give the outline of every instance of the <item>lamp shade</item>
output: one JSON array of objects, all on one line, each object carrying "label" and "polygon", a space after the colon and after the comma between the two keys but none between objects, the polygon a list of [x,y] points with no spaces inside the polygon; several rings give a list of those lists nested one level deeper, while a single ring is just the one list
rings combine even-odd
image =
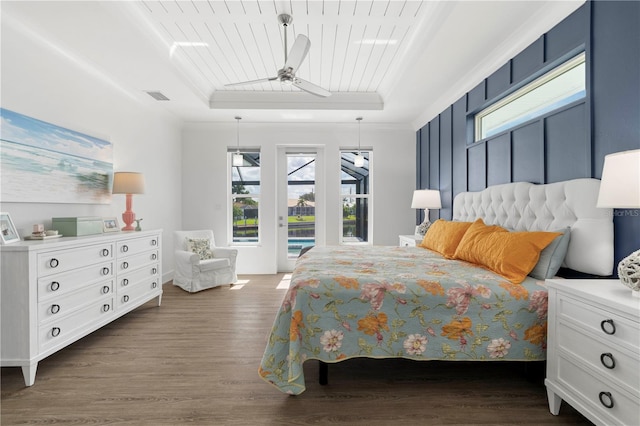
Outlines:
[{"label": "lamp shade", "polygon": [[415,190],[413,194],[411,208],[420,209],[439,209],[442,207],[441,204],[440,192],[437,190]]},{"label": "lamp shade", "polygon": [[144,194],[145,188],[144,174],[135,172],[115,172],[114,175],[112,194]]},{"label": "lamp shade", "polygon": [[597,204],[597,207],[620,208],[636,208],[640,207],[640,150],[631,150],[610,154],[605,156],[602,176]]}]

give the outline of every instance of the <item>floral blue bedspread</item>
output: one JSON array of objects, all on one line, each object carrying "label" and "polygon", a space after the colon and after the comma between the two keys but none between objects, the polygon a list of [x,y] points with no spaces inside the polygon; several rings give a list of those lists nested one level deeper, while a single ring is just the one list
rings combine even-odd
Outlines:
[{"label": "floral blue bedspread", "polygon": [[356,357],[385,358],[401,357],[417,360],[544,360],[546,352],[547,291],[543,282],[528,278],[520,284],[514,284],[494,273],[466,262],[446,259],[434,252],[418,247],[341,246],[337,247],[315,247],[298,259],[291,283],[276,317],[259,369],[259,376],[285,393],[300,394],[306,389],[302,365],[307,359],[317,359],[330,363]]}]

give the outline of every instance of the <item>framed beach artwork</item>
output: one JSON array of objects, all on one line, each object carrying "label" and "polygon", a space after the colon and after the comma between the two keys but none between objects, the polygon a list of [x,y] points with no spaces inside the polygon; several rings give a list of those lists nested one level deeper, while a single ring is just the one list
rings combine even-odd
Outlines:
[{"label": "framed beach artwork", "polygon": [[112,146],[110,142],[17,113],[0,107],[1,124],[0,129],[0,196],[3,202],[79,203],[90,204],[108,204],[112,201],[110,187],[113,176],[113,163]]}]

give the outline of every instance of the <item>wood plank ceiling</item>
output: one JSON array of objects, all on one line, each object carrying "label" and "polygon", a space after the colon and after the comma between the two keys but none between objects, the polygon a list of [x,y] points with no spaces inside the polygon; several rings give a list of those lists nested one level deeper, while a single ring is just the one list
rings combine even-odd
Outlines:
[{"label": "wood plank ceiling", "polygon": [[277,76],[277,72],[284,64],[284,28],[278,21],[278,14],[287,13],[293,17],[293,21],[288,27],[287,42],[289,51],[297,34],[305,34],[311,40],[311,48],[296,75],[334,93],[376,93],[385,79],[393,79],[394,63],[400,59],[426,8],[423,1],[371,0],[341,1],[226,1],[146,1],[137,3],[142,14],[169,47],[172,57],[181,61],[183,70],[203,94],[224,91],[279,92],[300,91],[296,88],[276,81],[251,85],[227,87],[226,84]]}]

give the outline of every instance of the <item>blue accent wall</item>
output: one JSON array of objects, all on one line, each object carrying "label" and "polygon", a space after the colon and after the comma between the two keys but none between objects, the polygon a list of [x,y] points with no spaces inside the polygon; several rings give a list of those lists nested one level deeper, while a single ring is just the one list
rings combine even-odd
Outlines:
[{"label": "blue accent wall", "polygon": [[[481,190],[491,185],[521,181],[548,183],[583,177],[600,178],[605,154],[640,148],[640,1],[589,1],[533,43],[420,129],[417,133],[417,189],[440,189],[442,196],[443,209],[430,212],[431,220],[452,218],[452,199],[459,192]],[[587,93],[585,98],[571,103],[560,109],[478,142],[473,143],[473,117],[475,113],[583,51],[587,54]],[[640,247],[640,210],[616,210],[614,219],[615,233],[615,263]],[[417,223],[422,220],[418,212]]]}]

